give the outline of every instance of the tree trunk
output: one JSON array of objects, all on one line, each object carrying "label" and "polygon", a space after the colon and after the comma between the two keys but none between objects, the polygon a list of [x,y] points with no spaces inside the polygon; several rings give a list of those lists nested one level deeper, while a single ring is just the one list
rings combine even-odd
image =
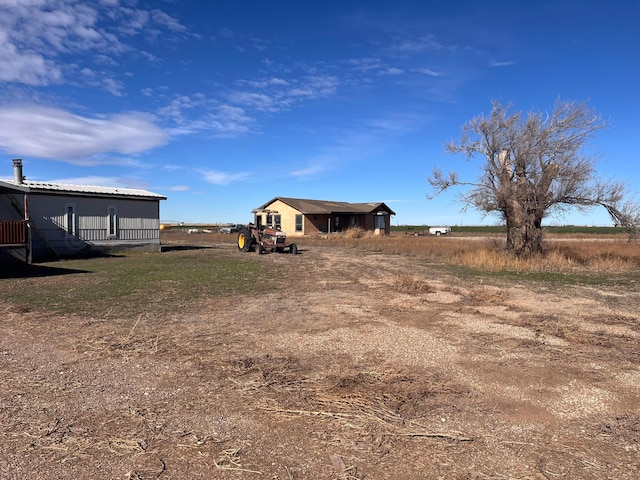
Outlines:
[{"label": "tree trunk", "polygon": [[507,216],[507,250],[513,253],[517,256],[526,257],[542,253],[542,236],[541,217],[535,214],[528,212],[519,212],[519,215]]},{"label": "tree trunk", "polygon": [[520,257],[528,257],[542,253],[542,231],[541,224],[544,210],[540,200],[546,197],[550,181],[545,180],[538,186],[527,177],[527,166],[524,158],[516,157],[514,161],[514,166],[516,181],[508,184],[509,188],[502,191],[506,193],[507,200],[505,204],[506,208],[504,212],[507,225],[507,250]]}]

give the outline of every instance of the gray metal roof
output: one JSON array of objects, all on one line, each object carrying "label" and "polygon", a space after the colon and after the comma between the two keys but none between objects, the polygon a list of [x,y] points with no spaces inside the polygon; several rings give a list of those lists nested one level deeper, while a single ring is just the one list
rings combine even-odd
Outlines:
[{"label": "gray metal roof", "polygon": [[25,193],[29,191],[29,188],[23,185],[18,185],[12,182],[0,180],[0,191],[5,190],[16,191],[25,192]]},{"label": "gray metal roof", "polygon": [[26,187],[30,193],[43,193],[70,194],[92,196],[115,196],[156,199],[160,200],[168,197],[141,189],[133,189],[127,188],[81,185],[46,182],[41,182],[25,180],[20,186],[14,182],[3,182],[1,183],[10,185],[14,188],[20,189]]},{"label": "gray metal roof", "polygon": [[371,213],[377,211],[386,211],[392,215],[396,215],[387,205],[382,202],[356,203],[343,202],[320,200],[302,199],[283,197],[276,197],[255,210],[264,209],[276,201],[279,200],[297,210],[303,214],[333,214],[337,213],[348,214],[362,214]]}]

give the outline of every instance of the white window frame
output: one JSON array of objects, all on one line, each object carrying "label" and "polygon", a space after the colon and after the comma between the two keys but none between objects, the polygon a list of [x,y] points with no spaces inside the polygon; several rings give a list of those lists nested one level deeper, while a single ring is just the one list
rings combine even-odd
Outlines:
[{"label": "white window frame", "polygon": [[65,237],[73,237],[77,236],[77,222],[76,207],[75,203],[65,203],[64,223],[65,227]]},{"label": "white window frame", "polygon": [[303,225],[304,219],[303,214],[296,214],[295,217],[295,231],[298,232],[302,232],[303,230]]},{"label": "white window frame", "polygon": [[[117,206],[113,205],[107,205],[107,238],[112,239],[118,239],[118,221]],[[113,217],[113,223],[112,220],[112,215]]]}]

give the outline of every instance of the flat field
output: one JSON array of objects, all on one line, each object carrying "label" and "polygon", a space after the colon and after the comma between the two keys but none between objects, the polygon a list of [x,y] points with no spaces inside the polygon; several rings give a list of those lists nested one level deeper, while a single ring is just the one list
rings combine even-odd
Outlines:
[{"label": "flat field", "polygon": [[[583,271],[550,275],[491,274],[439,262],[420,255],[395,254],[318,241],[299,241],[301,255],[239,253],[229,237],[168,233],[163,234],[164,253],[54,262],[16,271],[3,267],[0,284],[0,478],[7,479],[386,479],[450,478],[533,479],[637,479],[640,468],[640,268],[619,274]],[[414,249],[424,239],[412,239]]]}]

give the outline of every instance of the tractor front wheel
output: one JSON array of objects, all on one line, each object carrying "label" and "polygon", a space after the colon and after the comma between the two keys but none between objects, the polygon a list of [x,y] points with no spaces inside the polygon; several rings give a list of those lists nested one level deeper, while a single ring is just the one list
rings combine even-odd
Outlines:
[{"label": "tractor front wheel", "polygon": [[237,241],[237,246],[239,251],[250,252],[252,247],[253,238],[250,232],[247,228],[241,228],[238,234]]}]

